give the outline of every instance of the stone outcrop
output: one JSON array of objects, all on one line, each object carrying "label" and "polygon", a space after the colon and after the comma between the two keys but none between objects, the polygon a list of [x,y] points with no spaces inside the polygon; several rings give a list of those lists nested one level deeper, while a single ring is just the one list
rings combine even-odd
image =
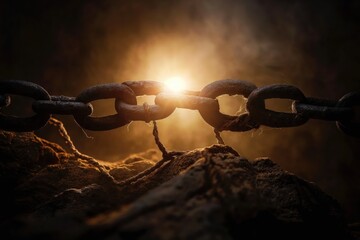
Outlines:
[{"label": "stone outcrop", "polygon": [[156,165],[158,161],[154,158],[148,159],[143,156],[150,154],[136,155],[115,163],[99,162],[103,169],[111,174],[120,184],[116,184],[95,166],[85,159],[67,153],[59,146],[37,137],[31,133],[18,134],[7,132],[0,132],[0,167],[2,195],[1,216],[1,226],[4,236],[17,238],[96,239],[263,239],[267,238],[284,239],[308,239],[312,238],[331,239],[353,239],[346,227],[342,212],[337,202],[314,185],[282,169],[269,159],[263,158],[250,161],[242,157],[230,147],[218,145],[177,154],[174,158],[160,165],[144,176],[130,181],[126,180]]}]

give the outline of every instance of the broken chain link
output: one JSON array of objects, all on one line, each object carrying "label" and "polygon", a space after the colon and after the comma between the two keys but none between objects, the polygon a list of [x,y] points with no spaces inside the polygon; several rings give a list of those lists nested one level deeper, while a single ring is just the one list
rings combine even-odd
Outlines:
[{"label": "broken chain link", "polygon": [[[52,96],[43,88],[37,84],[25,81],[11,80],[5,80],[0,82],[0,129],[19,132],[36,130],[44,126],[49,120],[52,114],[58,114],[73,115],[76,121],[82,128],[95,131],[109,130],[123,126],[133,121],[143,121],[148,122],[163,119],[172,114],[176,108],[183,108],[197,110],[205,121],[214,128],[218,141],[222,142],[219,132],[224,131],[243,132],[258,128],[262,125],[276,128],[293,127],[302,125],[310,119],[317,119],[335,121],[338,128],[349,135],[359,137],[360,133],[359,113],[355,110],[360,106],[360,92],[354,92],[347,94],[338,101],[305,97],[301,90],[293,86],[277,84],[258,88],[252,83],[241,80],[221,80],[211,83],[198,92],[194,91],[184,91],[180,93],[167,92],[163,83],[154,81],[129,81],[121,83],[110,83],[93,86],[82,91],[77,97],[57,96]],[[246,111],[238,116],[232,116],[221,113],[217,97],[224,94],[233,95],[241,95],[247,99],[246,106]],[[11,116],[1,113],[1,109],[8,107],[11,103],[11,95],[16,95],[33,98],[32,109],[35,114],[29,117],[23,117]],[[93,107],[91,102],[102,99],[114,99],[116,114],[102,117],[92,117]],[[265,101],[271,98],[288,99],[293,100],[291,113],[273,111],[265,107]],[[155,104],[151,105],[147,104],[137,105],[136,96],[155,95]]]}]

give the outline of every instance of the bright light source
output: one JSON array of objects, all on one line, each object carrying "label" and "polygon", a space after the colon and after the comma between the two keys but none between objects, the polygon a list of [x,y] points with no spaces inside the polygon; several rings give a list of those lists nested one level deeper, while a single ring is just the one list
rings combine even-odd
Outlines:
[{"label": "bright light source", "polygon": [[185,90],[187,86],[185,85],[187,85],[185,81],[182,77],[178,76],[174,76],[170,78],[169,78],[165,81],[166,89],[169,91],[177,93],[181,92]]}]

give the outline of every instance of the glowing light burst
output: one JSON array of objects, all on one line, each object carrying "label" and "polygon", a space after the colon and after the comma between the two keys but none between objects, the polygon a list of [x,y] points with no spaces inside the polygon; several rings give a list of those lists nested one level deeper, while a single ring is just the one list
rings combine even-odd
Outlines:
[{"label": "glowing light burst", "polygon": [[179,76],[174,76],[165,80],[164,82],[167,90],[175,93],[179,93],[185,90],[186,90],[187,86],[186,80],[183,78]]}]

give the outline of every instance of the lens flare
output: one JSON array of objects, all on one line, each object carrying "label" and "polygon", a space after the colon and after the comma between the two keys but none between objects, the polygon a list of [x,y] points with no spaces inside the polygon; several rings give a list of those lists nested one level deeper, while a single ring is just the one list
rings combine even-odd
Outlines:
[{"label": "lens flare", "polygon": [[187,86],[185,79],[179,76],[174,76],[165,80],[165,85],[167,90],[175,93],[179,93],[185,90]]}]

